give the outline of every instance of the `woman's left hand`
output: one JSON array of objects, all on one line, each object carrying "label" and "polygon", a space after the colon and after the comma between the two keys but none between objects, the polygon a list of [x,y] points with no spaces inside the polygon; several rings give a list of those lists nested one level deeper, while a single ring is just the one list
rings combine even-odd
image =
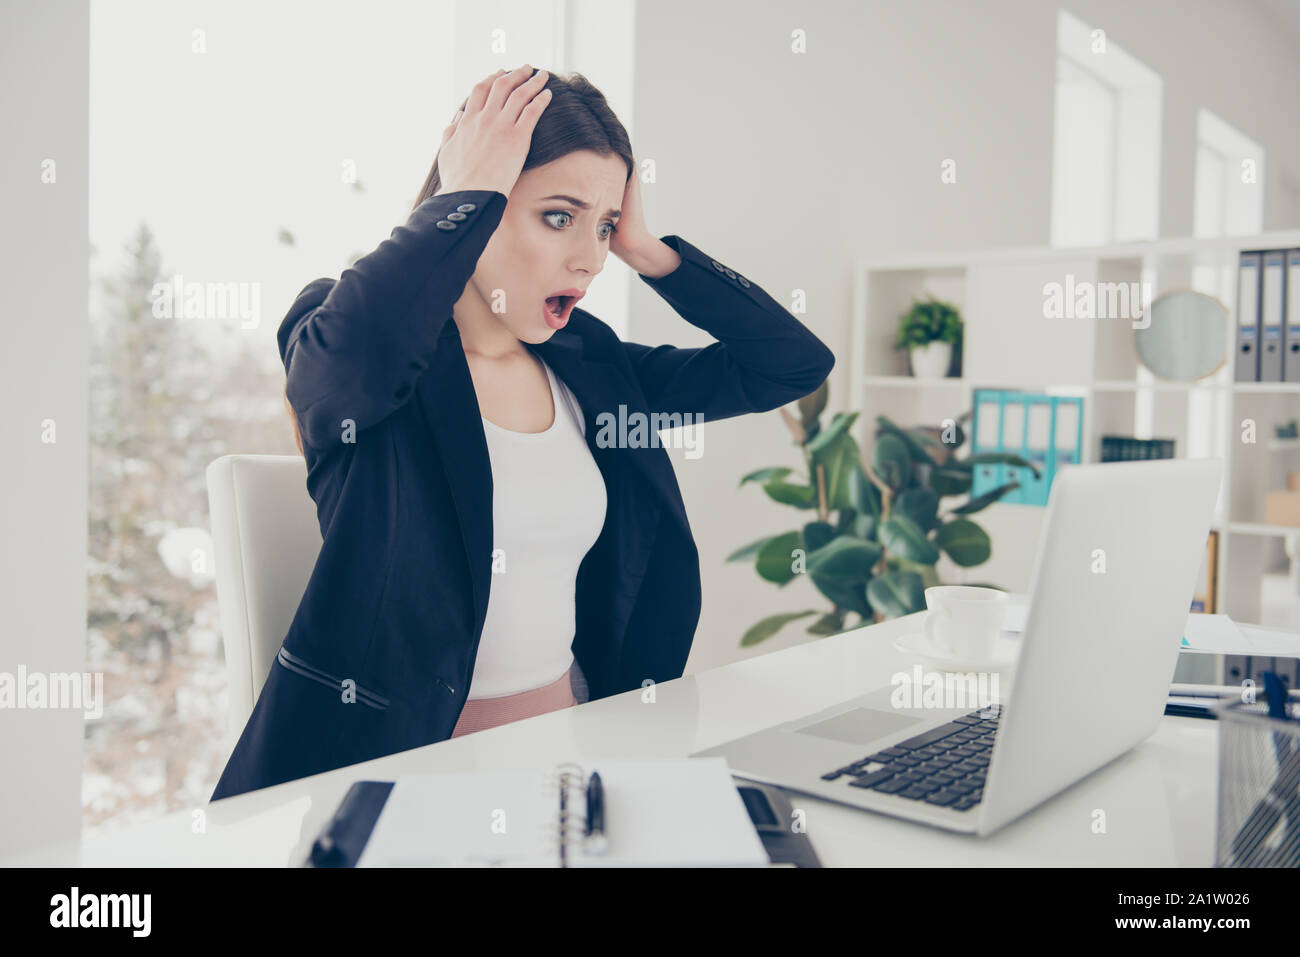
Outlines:
[{"label": "woman's left hand", "polygon": [[634,164],[633,172],[626,185],[616,229],[610,238],[610,251],[635,271],[644,275],[661,276],[673,271],[680,262],[680,256],[651,233],[645,221],[638,173]]},{"label": "woman's left hand", "polygon": [[639,184],[639,175],[634,162],[634,168],[625,188],[620,209],[621,214],[614,232],[610,238],[610,251],[635,269],[634,261],[639,261],[651,244],[657,242],[657,238],[651,235],[645,221]]}]

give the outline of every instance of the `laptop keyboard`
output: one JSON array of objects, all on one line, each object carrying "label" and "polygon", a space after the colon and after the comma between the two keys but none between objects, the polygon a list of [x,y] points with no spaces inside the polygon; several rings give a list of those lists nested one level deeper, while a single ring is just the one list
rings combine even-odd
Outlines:
[{"label": "laptop keyboard", "polygon": [[849,786],[873,790],[960,811],[968,810],[981,800],[987,767],[1001,713],[999,704],[957,718],[951,723],[935,728],[823,775],[822,780],[832,781],[847,776]]}]

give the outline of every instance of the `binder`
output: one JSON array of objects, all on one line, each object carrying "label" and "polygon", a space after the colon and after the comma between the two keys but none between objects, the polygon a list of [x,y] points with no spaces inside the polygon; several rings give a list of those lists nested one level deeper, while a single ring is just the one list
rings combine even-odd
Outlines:
[{"label": "binder", "polygon": [[[1053,473],[1063,465],[1079,464],[1081,460],[1082,434],[1082,414],[1083,402],[1082,398],[1059,398],[1054,401],[1055,419],[1053,424],[1054,452],[1052,465]],[[1048,501],[1044,497],[1044,505]]]},{"label": "binder", "polygon": [[1134,460],[1168,459],[1175,457],[1175,441],[1170,439],[1159,439],[1141,440],[1127,436],[1103,435],[1101,442],[1101,462]]},{"label": "binder", "polygon": [[1240,686],[1248,678],[1252,677],[1251,664],[1249,656],[1235,655],[1225,655],[1223,659],[1224,665],[1224,674],[1220,684]]},{"label": "binder", "polygon": [[970,495],[976,497],[1013,481],[1018,481],[1021,487],[1003,496],[999,502],[1046,506],[1052,481],[1059,467],[1081,462],[1083,398],[1079,397],[1057,396],[1013,390],[976,389],[974,395],[974,430],[971,444],[974,453],[1006,453],[1021,456],[1040,470],[1039,478],[1029,468],[989,464],[975,466]]},{"label": "binder", "polygon": [[1025,448],[1022,456],[1040,469],[1038,478],[1030,469],[1021,469],[1023,501],[1028,504],[1046,506],[1048,492],[1054,472],[1053,463],[1053,434],[1057,412],[1063,407],[1052,401],[1035,400],[1029,403],[1026,426]]},{"label": "binder", "polygon": [[1261,256],[1260,252],[1242,252],[1240,256],[1239,265],[1237,305],[1237,342],[1234,377],[1237,382],[1259,382],[1258,315]]},{"label": "binder", "polygon": [[[1027,414],[1027,406],[1016,397],[1010,397],[1004,394],[1002,408],[1001,432],[999,444],[999,450],[1018,455],[1023,458],[1026,456],[1025,443]],[[1007,465],[1003,467],[1003,476],[1002,483],[1017,481],[1021,486],[1007,494],[999,501],[1014,504],[1027,504],[1026,487],[1033,473],[1026,468]]]},{"label": "binder", "polygon": [[[301,867],[357,867],[397,784],[438,775],[410,775],[391,781],[364,780],[353,783],[333,816],[314,841]],[[537,821],[555,852],[552,861],[529,860],[523,866],[575,867],[599,862],[581,860],[580,842],[585,824],[585,773],[580,766],[566,763],[546,772],[517,772],[520,782],[535,781],[545,788],[547,802],[555,801],[552,822]],[[732,777],[732,782],[770,864],[801,867],[822,867],[806,833],[789,828],[794,812],[789,798],[778,788]],[[467,775],[495,773],[491,772],[451,772],[448,777],[458,777],[463,785]],[[616,817],[623,806],[606,789],[607,804],[613,803]],[[508,822],[511,828],[525,827],[516,810]],[[487,854],[476,864],[511,864],[508,860],[494,861]],[[610,822],[611,829],[619,826],[618,822]],[[442,809],[431,809],[431,813],[437,815]],[[617,867],[616,859],[606,863]]]},{"label": "binder", "polygon": [[1283,369],[1284,283],[1286,267],[1286,250],[1265,251],[1262,255],[1263,269],[1260,297],[1260,361],[1259,382],[1283,382]]},{"label": "binder", "polygon": [[1291,249],[1287,255],[1287,266],[1285,286],[1286,313],[1284,335],[1284,381],[1293,382],[1300,382],[1300,249]]},{"label": "binder", "polygon": [[1289,689],[1300,688],[1300,659],[1291,657],[1252,656],[1247,655],[1223,655],[1224,671],[1221,685],[1240,687],[1247,678],[1254,683],[1256,694],[1263,695],[1263,672],[1274,670]]},{"label": "binder", "polygon": [[[1001,394],[995,390],[981,390],[975,391],[974,402],[975,406],[974,429],[972,437],[972,450],[975,454],[1000,451],[1002,431],[1002,407]],[[971,496],[975,497],[1005,484],[1003,465],[981,464],[975,467],[972,482]]]}]

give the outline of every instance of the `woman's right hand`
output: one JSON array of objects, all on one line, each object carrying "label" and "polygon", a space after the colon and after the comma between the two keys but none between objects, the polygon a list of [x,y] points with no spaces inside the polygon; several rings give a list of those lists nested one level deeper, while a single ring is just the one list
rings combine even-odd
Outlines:
[{"label": "woman's right hand", "polygon": [[525,64],[509,73],[499,70],[474,86],[462,111],[458,112],[443,133],[438,155],[440,185],[437,194],[470,189],[496,190],[508,196],[519,176],[527,156],[536,122],[551,99],[550,92],[543,89],[549,75],[543,69],[533,74],[530,65]]}]

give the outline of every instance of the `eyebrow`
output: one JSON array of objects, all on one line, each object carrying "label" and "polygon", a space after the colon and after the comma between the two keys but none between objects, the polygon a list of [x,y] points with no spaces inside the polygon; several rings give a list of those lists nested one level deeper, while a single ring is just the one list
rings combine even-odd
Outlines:
[{"label": "eyebrow", "polygon": [[[586,210],[591,209],[591,204],[575,197],[561,194],[541,198],[539,201],[561,200],[565,201],[581,209]],[[615,219],[621,218],[621,210],[611,209],[606,211],[606,215]]]}]

